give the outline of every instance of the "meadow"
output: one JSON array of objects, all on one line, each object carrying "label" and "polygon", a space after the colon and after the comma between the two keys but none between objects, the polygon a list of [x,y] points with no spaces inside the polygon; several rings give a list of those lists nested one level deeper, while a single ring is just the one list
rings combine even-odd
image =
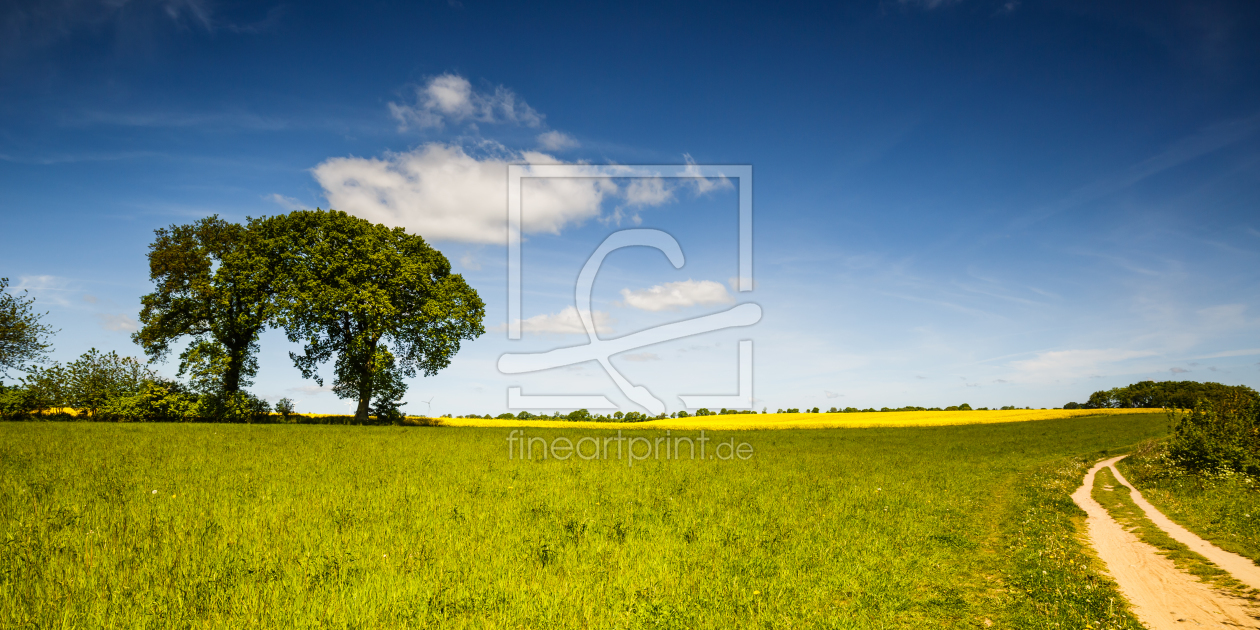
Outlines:
[{"label": "meadow", "polygon": [[[716,432],[715,441],[735,436],[755,449],[748,460],[604,460],[508,459],[506,428],[32,422],[0,423],[0,628],[129,627],[474,628],[923,628],[1138,628],[1076,537],[1077,510],[1069,499],[1089,462],[1167,433],[1165,415],[1146,413],[938,427]],[[607,436],[607,430],[529,428],[545,438]],[[665,431],[621,425],[627,436],[658,437]]]}]

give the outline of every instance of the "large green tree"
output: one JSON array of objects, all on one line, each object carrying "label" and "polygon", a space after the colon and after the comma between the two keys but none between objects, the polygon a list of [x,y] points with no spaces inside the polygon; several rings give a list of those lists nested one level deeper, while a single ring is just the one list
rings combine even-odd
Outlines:
[{"label": "large green tree", "polygon": [[316,209],[250,221],[249,230],[264,242],[263,247],[275,257],[272,266],[286,280],[284,290],[277,293],[281,322],[290,340],[306,344],[302,354],[290,353],[303,376],[324,384],[317,367],[334,358],[334,391],[340,397],[357,400],[356,422],[366,422],[369,416],[393,413],[404,390],[402,376],[431,375],[448,365],[463,341],[483,335],[484,303],[460,275],[451,273],[450,261],[421,238],[397,227],[392,229],[337,211]]},{"label": "large green tree", "polygon": [[38,313],[33,309],[34,299],[28,297],[24,290],[20,296],[8,291],[9,278],[0,278],[0,376],[7,376],[10,370],[28,371],[35,364],[40,363],[51,350],[50,338],[54,333],[51,327],[42,323],[42,317],[47,313]]},{"label": "large green tree", "polygon": [[187,374],[199,389],[218,389],[231,395],[249,384],[257,369],[258,338],[273,313],[273,296],[276,277],[271,266],[272,260],[245,227],[212,216],[188,225],[175,225],[157,230],[148,254],[151,277],[157,288],[142,298],[141,329],[132,336],[151,359],[162,360],[168,356],[175,341],[185,336],[192,339],[180,357],[180,374]]}]

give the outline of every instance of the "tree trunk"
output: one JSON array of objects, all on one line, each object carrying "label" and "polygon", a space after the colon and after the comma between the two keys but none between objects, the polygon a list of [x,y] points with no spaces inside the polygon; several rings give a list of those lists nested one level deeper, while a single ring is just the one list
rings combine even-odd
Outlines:
[{"label": "tree trunk", "polygon": [[240,388],[240,378],[244,358],[243,356],[245,351],[229,347],[228,349],[228,364],[223,377],[223,389],[226,394],[234,394],[238,392]]},{"label": "tree trunk", "polygon": [[355,421],[361,424],[367,424],[369,416],[369,406],[372,396],[376,365],[375,364],[375,353],[377,340],[373,339],[369,347],[365,363],[360,363],[358,392],[359,396],[358,408],[355,417]]}]

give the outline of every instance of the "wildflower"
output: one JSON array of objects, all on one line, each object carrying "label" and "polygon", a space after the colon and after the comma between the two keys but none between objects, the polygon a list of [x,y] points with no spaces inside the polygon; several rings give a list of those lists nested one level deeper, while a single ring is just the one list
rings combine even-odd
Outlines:
[{"label": "wildflower", "polygon": [[758,590],[754,590],[753,594],[755,595],[759,595],[762,593]]},{"label": "wildflower", "polygon": [[158,492],[155,488],[153,491],[152,489],[152,494],[157,494]]}]

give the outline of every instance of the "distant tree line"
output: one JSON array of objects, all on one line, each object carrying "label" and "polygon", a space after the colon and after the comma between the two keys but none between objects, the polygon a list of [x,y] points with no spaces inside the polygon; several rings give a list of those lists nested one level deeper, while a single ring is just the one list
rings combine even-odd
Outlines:
[{"label": "distant tree line", "polygon": [[[1086,403],[1080,404],[1073,402],[1065,404],[1064,409],[1148,408],[1193,409],[1199,401],[1220,399],[1238,391],[1237,386],[1229,386],[1213,382],[1177,381],[1163,381],[1159,382],[1146,380],[1131,385],[1093,392]],[[1254,391],[1244,387],[1248,391]]]},{"label": "distant tree line", "polygon": [[[318,209],[248,220],[244,226],[213,217],[157,230],[148,254],[154,291],[142,297],[141,329],[132,336],[152,362],[167,359],[177,343],[183,343],[176,381],[160,378],[140,361],[93,350],[71,364],[39,367],[50,346],[29,301],[0,291],[0,369],[16,368],[27,373],[18,387],[0,387],[0,412],[11,418],[71,406],[91,419],[136,420],[204,419],[231,420],[257,417],[270,411],[267,403],[246,392],[258,370],[259,335],[268,328],[283,329],[290,341],[304,344],[303,352],[289,355],[303,376],[324,385],[319,366],[332,362],[332,390],[339,397],[356,401],[355,423],[400,418],[406,376],[431,375],[448,365],[463,341],[483,335],[484,303],[459,274],[452,273],[449,261],[421,237],[335,211]],[[294,407],[286,398],[277,407],[286,416]]]}]

